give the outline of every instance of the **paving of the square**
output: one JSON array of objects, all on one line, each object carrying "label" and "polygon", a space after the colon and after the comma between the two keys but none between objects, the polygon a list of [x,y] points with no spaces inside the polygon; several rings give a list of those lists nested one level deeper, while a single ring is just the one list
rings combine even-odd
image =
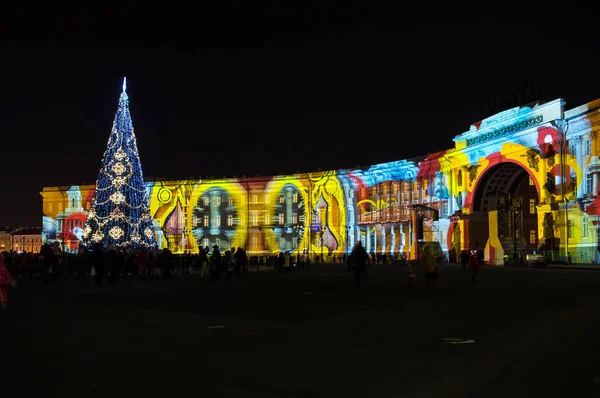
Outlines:
[{"label": "paving of the square", "polygon": [[[21,280],[18,288],[9,291],[10,308],[0,312],[1,396],[14,397],[316,397],[600,397],[600,271],[520,268],[483,268],[475,284],[469,283],[470,273],[455,265],[443,265],[436,287],[425,288],[422,273],[416,287],[408,287],[405,268],[391,265],[372,265],[362,292],[355,294],[352,275],[340,264],[316,264],[309,270],[297,270],[286,276],[270,271],[252,272],[241,280],[211,282],[194,275],[175,275],[173,280],[123,280],[117,285],[94,286],[91,276],[82,281],[70,276],[59,279],[56,285],[44,285],[38,280]],[[446,343],[445,338],[464,339]]]}]

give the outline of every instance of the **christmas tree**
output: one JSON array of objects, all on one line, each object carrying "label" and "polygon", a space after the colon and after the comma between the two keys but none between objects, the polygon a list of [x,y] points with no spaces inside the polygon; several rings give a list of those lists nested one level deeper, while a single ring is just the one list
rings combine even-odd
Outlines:
[{"label": "christmas tree", "polygon": [[126,91],[126,82],[124,78],[123,87],[108,143],[104,154],[91,205],[83,233],[82,246],[91,247],[98,243],[105,248],[111,246],[123,248],[156,248],[152,221],[149,208],[149,201],[144,180],[131,118],[129,110],[129,103]]}]

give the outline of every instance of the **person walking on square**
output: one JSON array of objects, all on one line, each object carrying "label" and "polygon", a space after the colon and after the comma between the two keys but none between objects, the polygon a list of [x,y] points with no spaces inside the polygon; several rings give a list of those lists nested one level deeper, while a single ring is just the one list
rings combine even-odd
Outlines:
[{"label": "person walking on square", "polygon": [[4,257],[4,253],[0,253],[0,305],[2,309],[7,308],[8,304],[7,287],[17,287],[17,282],[14,280],[5,264]]},{"label": "person walking on square", "polygon": [[407,263],[407,271],[408,283],[409,287],[417,286],[416,285],[416,263],[412,261],[411,261]]},{"label": "person walking on square", "polygon": [[432,286],[439,277],[438,272],[438,264],[442,262],[441,256],[438,257],[434,252],[434,249],[430,243],[426,243],[421,250],[422,256],[422,261],[424,266],[425,274],[426,287]]},{"label": "person walking on square", "polygon": [[359,240],[354,247],[350,256],[350,261],[354,268],[355,278],[354,276],[355,292],[360,292],[361,278],[366,274],[366,270],[367,264],[369,260],[369,256]]},{"label": "person walking on square", "polygon": [[482,264],[481,263],[479,258],[477,249],[474,249],[471,253],[469,260],[469,267],[472,271],[472,275],[470,281],[470,283],[475,283],[478,270],[480,269]]}]

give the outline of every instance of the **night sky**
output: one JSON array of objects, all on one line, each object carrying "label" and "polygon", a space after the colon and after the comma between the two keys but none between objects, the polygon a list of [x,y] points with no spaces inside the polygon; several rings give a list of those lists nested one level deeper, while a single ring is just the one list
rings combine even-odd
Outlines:
[{"label": "night sky", "polygon": [[[0,197],[0,224],[41,225],[41,191],[44,186],[95,183],[116,109],[123,77],[127,76],[130,107],[145,177],[171,178],[246,175],[342,168],[417,157],[453,147],[452,138],[469,129],[470,124],[513,105],[514,94],[534,85],[542,101],[564,98],[568,109],[600,98],[600,46],[591,12],[585,10],[480,14],[454,9],[455,16],[396,9],[350,8],[346,5],[288,8],[282,5],[258,6],[221,3],[192,9],[64,9],[4,10],[0,30],[1,44],[0,114],[2,125],[3,193]],[[495,101],[497,109],[490,111],[490,101]]]}]

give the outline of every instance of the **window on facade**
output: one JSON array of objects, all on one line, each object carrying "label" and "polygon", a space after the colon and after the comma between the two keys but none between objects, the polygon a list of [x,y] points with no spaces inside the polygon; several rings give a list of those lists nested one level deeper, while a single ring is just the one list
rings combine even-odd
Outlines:
[{"label": "window on facade", "polygon": [[269,225],[270,223],[270,218],[269,214],[265,214],[264,217],[264,223],[265,225]]},{"label": "window on facade", "polygon": [[530,198],[529,201],[529,210],[530,214],[535,214],[536,212],[536,199],[534,198]]},{"label": "window on facade", "polygon": [[270,202],[270,198],[268,194],[265,194],[264,198],[264,202],[265,204],[269,204]]},{"label": "window on facade", "polygon": [[568,238],[574,238],[575,232],[575,228],[573,220],[569,219],[568,219],[567,223],[568,227],[568,231],[567,234]]},{"label": "window on facade", "polygon": [[298,201],[298,193],[294,193],[293,196],[293,203],[297,203]]},{"label": "window on facade", "polygon": [[221,217],[219,214],[216,218],[216,225],[214,226],[219,227],[221,226]]},{"label": "window on facade", "polygon": [[233,215],[229,214],[228,216],[227,214],[227,226],[233,226]]},{"label": "window on facade", "polygon": [[279,203],[284,203],[284,197],[283,195],[279,195]]},{"label": "window on facade", "polygon": [[233,205],[234,199],[233,201],[233,197],[229,197],[228,200],[228,205]]},{"label": "window on facade", "polygon": [[535,184],[533,179],[530,175],[529,177],[529,186],[534,186]]},{"label": "window on facade", "polygon": [[589,194],[592,193],[592,176],[591,174],[587,174],[586,177],[585,193]]},{"label": "window on facade", "polygon": [[206,195],[203,199],[204,206],[208,206],[209,204],[209,199]]},{"label": "window on facade", "polygon": [[537,240],[536,231],[535,229],[530,229],[529,236],[529,243],[532,244],[537,244]]},{"label": "window on facade", "polygon": [[48,203],[48,211],[52,211],[53,207],[53,203]]},{"label": "window on facade", "polygon": [[293,213],[292,218],[292,224],[294,224],[294,225],[298,223],[298,217],[297,213]]},{"label": "window on facade", "polygon": [[258,196],[257,194],[253,194],[252,197],[251,204],[257,204],[258,202]]},{"label": "window on facade", "polygon": [[240,206],[245,206],[245,196],[241,196],[240,199]]},{"label": "window on facade", "polygon": [[254,211],[250,213],[250,225],[255,226],[258,224],[258,213],[255,211]]},{"label": "window on facade", "polygon": [[584,156],[586,156],[590,155],[591,151],[591,140],[587,139],[586,141],[585,139],[584,150]]},{"label": "window on facade", "polygon": [[278,223],[281,225],[285,224],[284,223],[284,213],[279,213],[278,216]]},{"label": "window on facade", "polygon": [[589,231],[589,222],[588,217],[583,217],[582,220],[582,236],[584,237],[588,237]]},{"label": "window on facade", "polygon": [[252,236],[251,243],[251,247],[254,249],[258,247],[258,240],[256,236]]},{"label": "window on facade", "polygon": [[204,227],[208,227],[209,225],[209,217],[208,215],[204,215],[203,220],[203,225]]},{"label": "window on facade", "polygon": [[216,206],[220,206],[221,204],[221,198],[222,197],[218,196],[215,198]]},{"label": "window on facade", "polygon": [[193,227],[197,227],[198,223],[198,219],[196,215],[193,215],[192,218],[192,225]]},{"label": "window on facade", "polygon": [[577,152],[576,150],[576,146],[575,143],[570,143],[570,152],[572,156],[576,156]]}]

